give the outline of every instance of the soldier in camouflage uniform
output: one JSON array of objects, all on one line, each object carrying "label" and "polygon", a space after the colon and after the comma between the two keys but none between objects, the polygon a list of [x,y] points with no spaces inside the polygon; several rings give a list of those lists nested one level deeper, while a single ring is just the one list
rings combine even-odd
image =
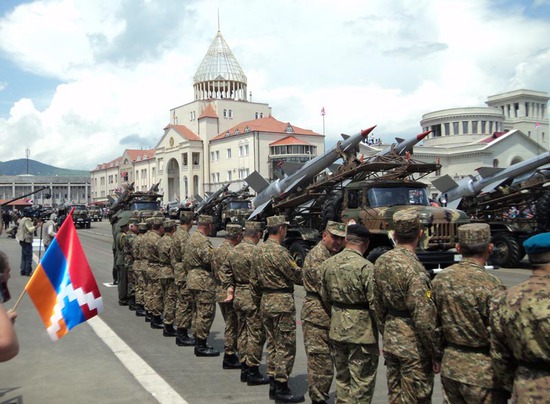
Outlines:
[{"label": "soldier in camouflage uniform", "polygon": [[162,316],[162,308],[155,302],[161,292],[160,279],[160,271],[161,265],[159,259],[158,242],[164,233],[163,221],[163,217],[152,217],[147,220],[151,225],[151,230],[147,232],[144,238],[142,246],[143,250],[143,256],[146,261],[146,267],[147,281],[145,291],[145,296],[146,306],[150,314],[151,328],[158,329],[163,329]]},{"label": "soldier in camouflage uniform", "polygon": [[265,332],[262,322],[259,301],[253,299],[249,285],[251,273],[254,267],[255,247],[261,239],[262,231],[261,223],[252,221],[245,221],[244,240],[240,244],[230,251],[221,269],[221,280],[222,286],[227,292],[226,302],[232,302],[238,319],[237,344],[241,365],[241,382],[245,382],[249,385],[259,385],[269,383],[269,379],[260,374],[259,367],[261,362],[263,347],[265,340]]},{"label": "soldier in camouflage uniform", "polygon": [[177,335],[176,336],[176,345],[181,346],[195,346],[195,339],[187,333],[191,329],[193,312],[190,292],[187,288],[186,283],[188,271],[184,266],[183,259],[186,243],[189,237],[189,232],[193,225],[193,211],[180,211],[180,226],[177,227],[176,231],[172,237],[172,265],[174,269],[174,278],[176,289],[176,310],[175,323]]},{"label": "soldier in camouflage uniform", "polygon": [[494,295],[505,288],[499,279],[485,271],[484,265],[492,252],[490,225],[478,223],[459,226],[457,250],[463,257],[461,262],[447,268],[433,279],[432,296],[436,304],[442,335],[440,351],[444,348],[441,366],[441,379],[447,402],[452,403],[507,403],[506,394],[499,386],[494,374],[492,363],[489,353],[489,303]]},{"label": "soldier in camouflage uniform", "polygon": [[144,259],[142,259],[142,242],[147,231],[147,224],[144,222],[138,222],[138,234],[135,239],[132,246],[133,250],[134,263],[133,265],[135,277],[135,292],[136,312],[136,316],[141,317],[145,316],[144,286],[144,278],[143,269]]},{"label": "soldier in camouflage uniform", "polygon": [[215,317],[216,301],[216,287],[211,268],[211,263],[213,247],[207,236],[211,231],[214,225],[212,216],[204,215],[200,215],[198,221],[198,226],[196,231],[190,236],[185,248],[184,265],[188,270],[187,281],[187,287],[190,291],[193,303],[193,324],[196,341],[195,352],[195,356],[219,356],[219,351],[207,345],[207,339]]},{"label": "soldier in camouflage uniform", "polygon": [[164,230],[164,234],[158,242],[157,247],[159,256],[160,268],[159,273],[160,287],[160,295],[155,297],[155,305],[159,307],[162,311],[163,327],[163,335],[166,337],[176,337],[176,331],[173,326],[175,315],[176,293],[174,278],[174,272],[171,261],[172,253],[171,254],[172,244],[172,236],[175,231],[175,221],[170,219],[166,219],[163,224]]},{"label": "soldier in camouflage uniform", "polygon": [[550,233],[541,233],[527,239],[523,245],[532,266],[532,274],[529,279],[497,295],[492,301],[490,319],[491,349],[490,351],[495,372],[506,390],[511,393],[513,403],[550,403]]},{"label": "soldier in camouflage uniform", "polygon": [[116,237],[116,262],[118,285],[117,284],[118,294],[118,304],[121,306],[128,306],[128,283],[127,268],[125,264],[125,255],[124,246],[129,224],[129,220],[127,217],[123,217],[114,225],[119,227]]},{"label": "soldier in camouflage uniform", "polygon": [[304,402],[304,395],[293,395],[288,385],[288,379],[294,364],[296,348],[296,313],[294,297],[294,284],[302,284],[302,271],[292,259],[288,251],[281,244],[286,236],[288,224],[284,216],[272,216],[267,218],[268,239],[257,248],[256,267],[255,273],[251,275],[250,283],[254,294],[261,297],[261,312],[268,342],[267,353],[268,372],[270,367],[275,370],[270,388],[270,398],[283,402]]},{"label": "soldier in camouflage uniform", "polygon": [[387,370],[387,383],[390,403],[429,403],[433,392],[434,372],[439,372],[439,365],[437,361],[441,356],[439,345],[434,342],[440,339],[440,331],[437,326],[437,311],[431,295],[431,282],[425,269],[415,254],[417,244],[422,235],[422,230],[416,213],[405,210],[394,213],[393,217],[395,237],[397,244],[394,249],[387,252],[378,258],[375,264],[375,310],[383,340],[383,353]]},{"label": "soldier in camouflage uniform", "polygon": [[124,246],[125,266],[127,271],[128,285],[127,289],[128,291],[128,304],[130,310],[136,310],[135,295],[135,288],[136,278],[134,268],[134,264],[133,245],[136,239],[138,232],[138,225],[139,219],[134,217],[129,219],[129,228],[125,239]]},{"label": "soldier in camouflage uniform", "polygon": [[313,403],[323,403],[328,399],[334,373],[334,369],[329,340],[330,318],[330,308],[323,305],[319,295],[321,287],[320,268],[324,261],[343,249],[345,234],[345,224],[329,221],[322,236],[322,240],[309,252],[305,259],[303,267],[303,284],[306,294],[301,313],[302,327],[307,360],[308,384],[309,395]]},{"label": "soldier in camouflage uniform", "polygon": [[212,269],[216,285],[216,299],[225,322],[224,341],[224,355],[222,365],[222,369],[241,369],[241,364],[237,352],[237,331],[238,326],[236,313],[233,307],[233,303],[225,301],[227,297],[227,289],[222,288],[222,267],[227,258],[228,253],[242,241],[242,227],[237,224],[226,224],[226,237],[224,241],[218,248],[214,249],[212,256]]},{"label": "soldier in camouflage uniform", "polygon": [[368,248],[370,237],[370,231],[362,225],[352,224],[347,227],[346,247],[343,251],[328,259],[321,265],[320,272],[321,282],[320,295],[324,305],[331,308],[330,328],[329,336],[333,346],[334,360],[336,371],[336,403],[370,403],[373,397],[379,356],[377,323],[374,314],[374,296],[373,265],[363,257]]}]

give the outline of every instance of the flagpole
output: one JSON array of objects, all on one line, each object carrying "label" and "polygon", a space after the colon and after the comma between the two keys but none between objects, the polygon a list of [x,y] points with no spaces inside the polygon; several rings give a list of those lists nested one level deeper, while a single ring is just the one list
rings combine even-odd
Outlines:
[{"label": "flagpole", "polygon": [[15,304],[11,310],[14,311],[16,310],[21,300],[25,294],[26,292],[26,288],[24,288],[20,295]]}]

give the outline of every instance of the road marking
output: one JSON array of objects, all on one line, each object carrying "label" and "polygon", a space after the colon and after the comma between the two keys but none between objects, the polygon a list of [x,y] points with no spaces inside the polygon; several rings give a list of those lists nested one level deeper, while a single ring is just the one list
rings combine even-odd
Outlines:
[{"label": "road marking", "polygon": [[98,336],[113,352],[121,362],[136,379],[159,403],[166,404],[189,404],[137,354],[101,319],[97,315],[89,320],[87,322]]}]

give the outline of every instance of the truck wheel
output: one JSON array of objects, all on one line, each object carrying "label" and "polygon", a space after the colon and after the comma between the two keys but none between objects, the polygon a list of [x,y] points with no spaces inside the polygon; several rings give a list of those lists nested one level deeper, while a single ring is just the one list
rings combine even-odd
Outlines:
[{"label": "truck wheel", "polygon": [[373,265],[379,257],[388,251],[392,248],[388,246],[379,246],[381,247],[376,247],[371,250],[366,257]]},{"label": "truck wheel", "polygon": [[550,231],[550,192],[546,192],[536,203],[535,214],[536,214],[537,232],[546,232]]},{"label": "truck wheel", "polygon": [[88,229],[91,227],[91,223],[86,223],[85,227]]},{"label": "truck wheel", "polygon": [[490,259],[493,264],[501,267],[510,268],[515,268],[523,257],[520,244],[513,236],[503,233],[496,233],[493,238],[494,249]]},{"label": "truck wheel", "polygon": [[326,201],[323,206],[322,213],[322,227],[319,231],[324,231],[329,220],[340,222],[341,220],[341,212],[342,208],[343,196],[341,195],[331,195]]},{"label": "truck wheel", "polygon": [[296,241],[290,246],[289,251],[291,256],[298,266],[303,267],[304,262],[307,255],[310,249],[309,243],[302,241]]}]

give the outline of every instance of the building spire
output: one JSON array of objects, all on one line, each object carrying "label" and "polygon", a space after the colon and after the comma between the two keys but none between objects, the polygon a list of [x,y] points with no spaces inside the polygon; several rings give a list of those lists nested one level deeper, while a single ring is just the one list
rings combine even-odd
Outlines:
[{"label": "building spire", "polygon": [[218,32],[220,32],[220,22],[219,7],[217,11],[218,15]]}]

